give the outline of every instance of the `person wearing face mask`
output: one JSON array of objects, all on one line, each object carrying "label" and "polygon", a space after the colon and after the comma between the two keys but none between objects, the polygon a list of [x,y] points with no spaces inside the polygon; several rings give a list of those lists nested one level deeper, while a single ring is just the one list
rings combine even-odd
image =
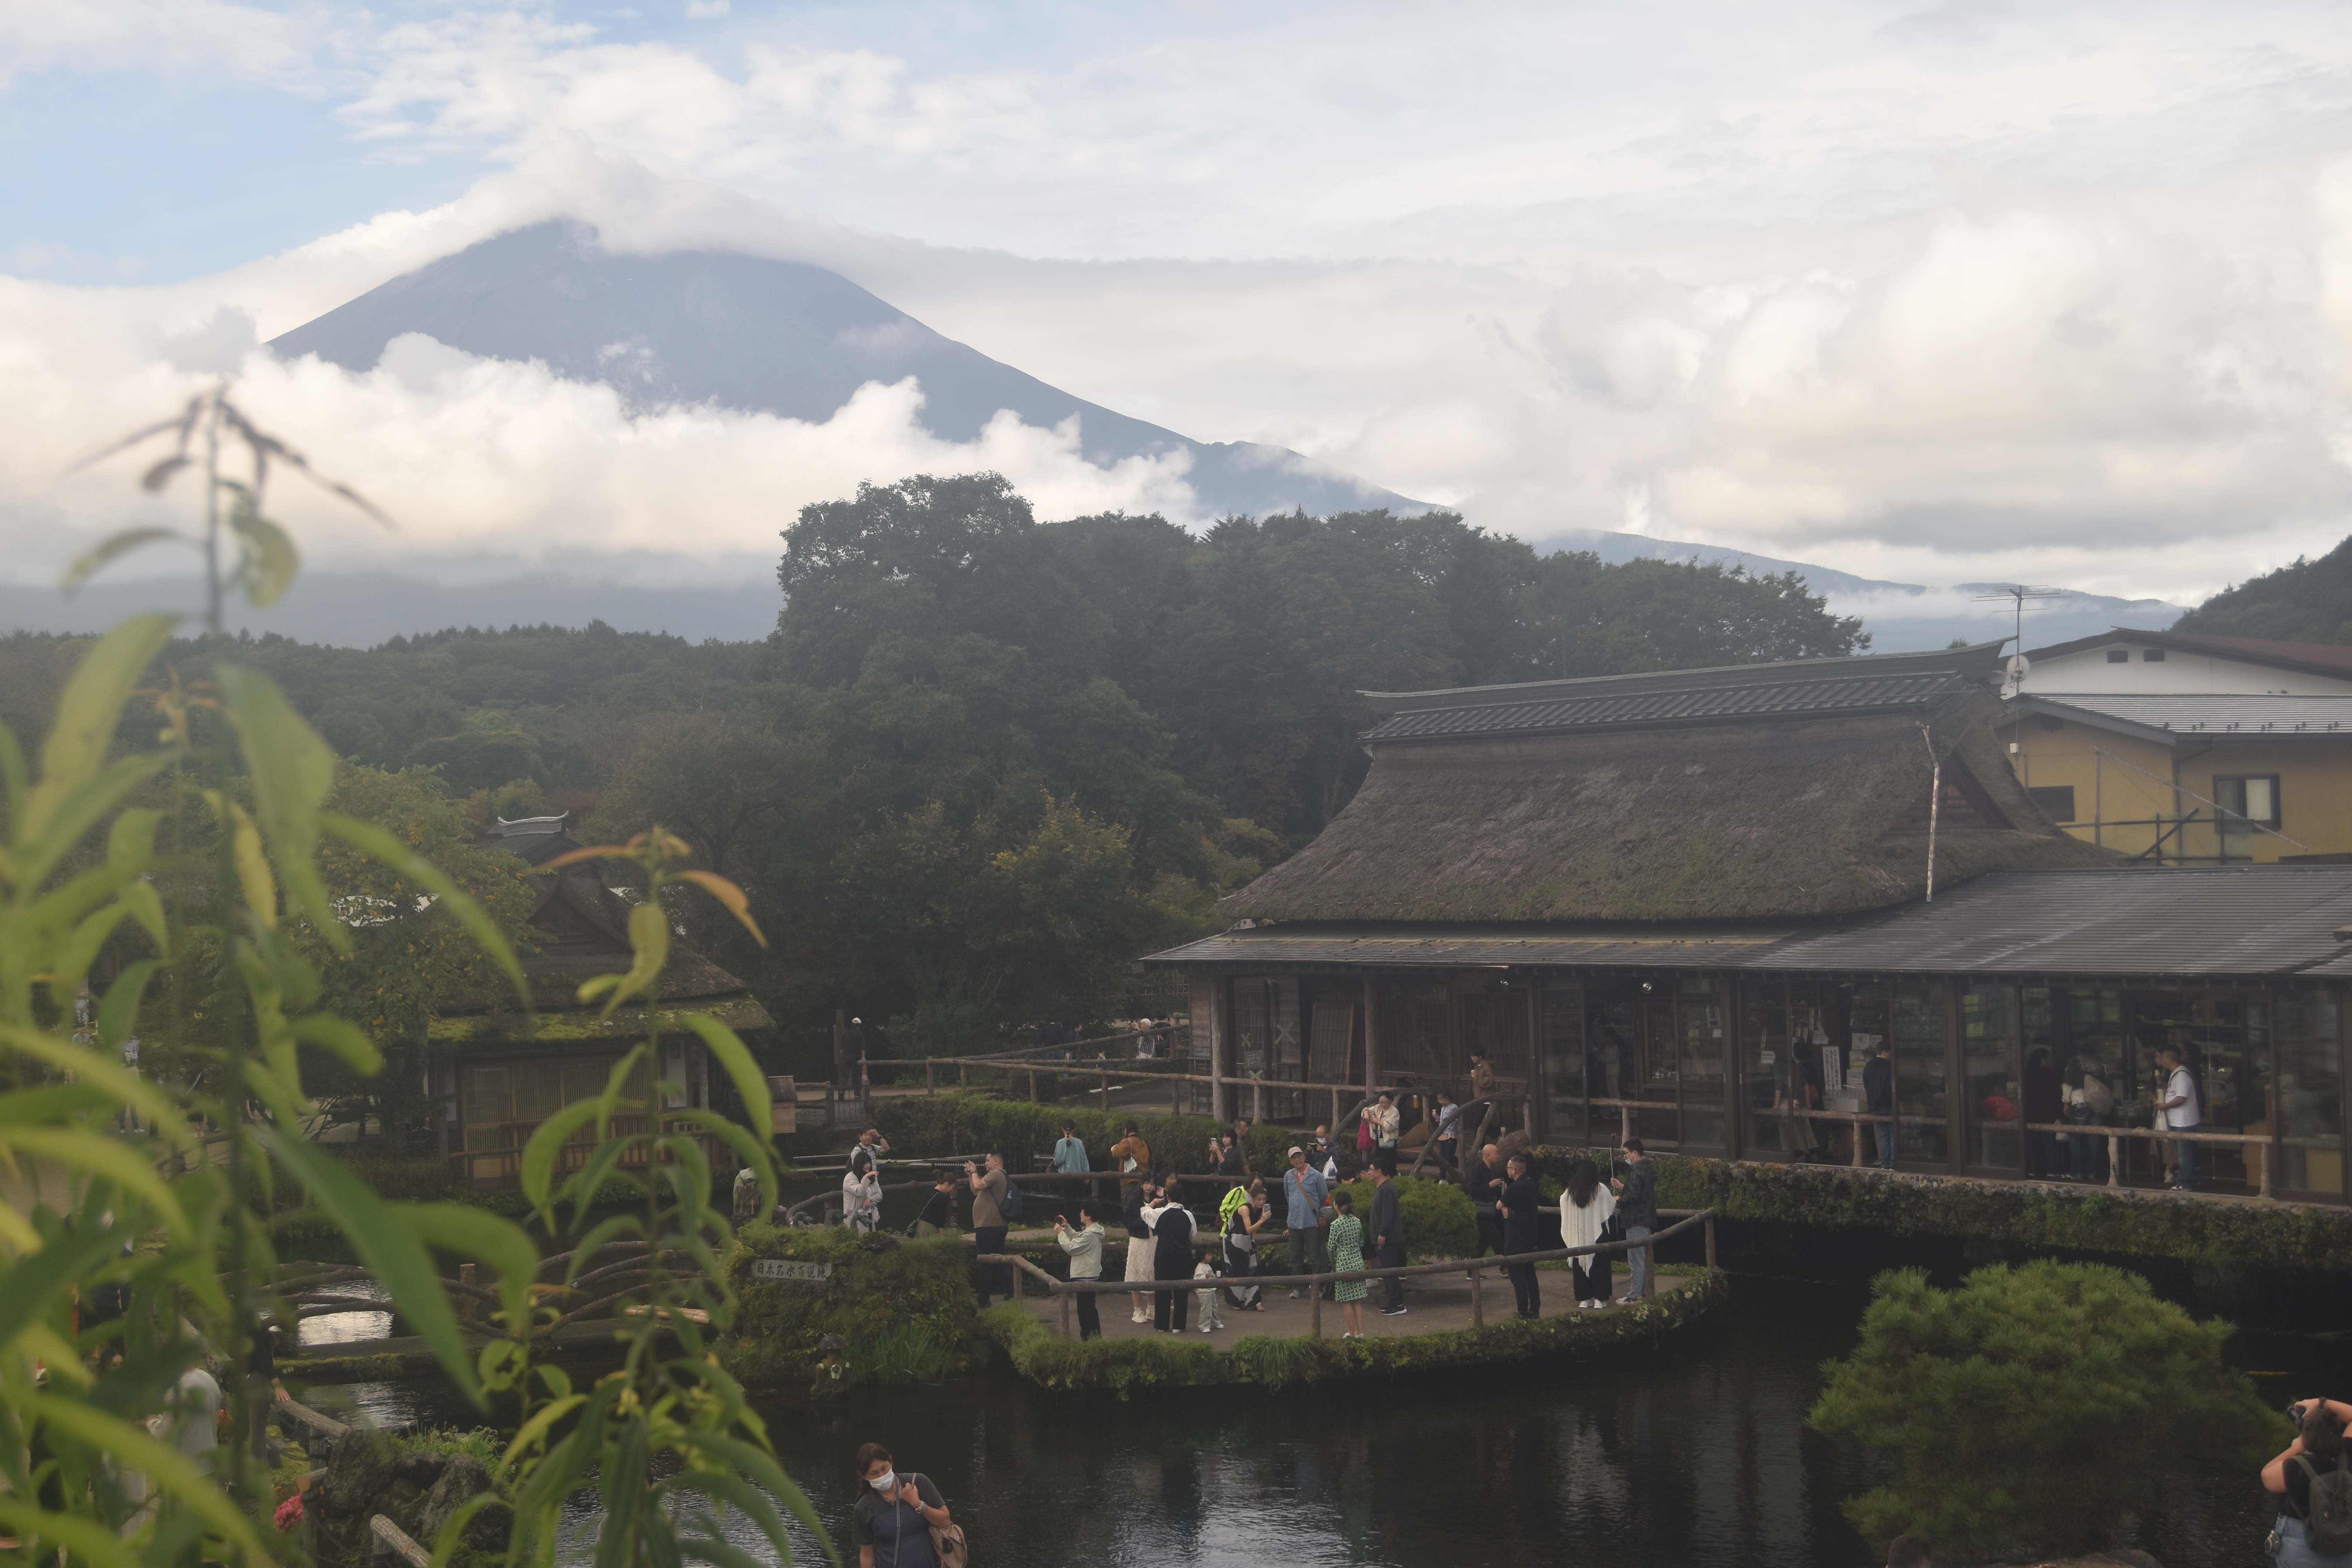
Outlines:
[{"label": "person wearing face mask", "polygon": [[858,1550],[859,1568],[940,1568],[939,1557],[933,1547],[932,1530],[952,1528],[950,1512],[935,1485],[924,1475],[897,1472],[891,1453],[879,1443],[867,1442],[856,1453],[857,1472],[866,1483],[853,1510],[850,1538]]}]

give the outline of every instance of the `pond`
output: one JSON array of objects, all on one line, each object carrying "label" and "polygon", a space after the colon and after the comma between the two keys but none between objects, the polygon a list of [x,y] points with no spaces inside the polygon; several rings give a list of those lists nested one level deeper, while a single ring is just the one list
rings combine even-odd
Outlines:
[{"label": "pond", "polygon": [[[877,1439],[941,1487],[986,1564],[1132,1563],[1204,1568],[1372,1564],[1421,1568],[1594,1562],[1622,1568],[1801,1568],[1883,1562],[1845,1523],[1838,1503],[1872,1482],[1866,1458],[1802,1429],[1824,1360],[1847,1351],[1866,1297],[1861,1282],[1741,1276],[1717,1321],[1636,1361],[1477,1374],[1461,1384],[1140,1396],[1133,1403],[1049,1396],[1005,1374],[935,1387],[867,1391],[835,1407],[781,1404],[767,1414],[783,1459],[842,1543],[857,1486],[847,1467],[858,1443]],[[2271,1511],[2252,1478],[2181,1473],[2138,1540],[2169,1568],[2220,1568],[2257,1562]],[[2281,1401],[2325,1388],[2341,1392],[2352,1367],[2341,1340],[2242,1331],[2231,1352]],[[457,1417],[419,1405],[418,1390],[351,1390],[378,1419]]]}]

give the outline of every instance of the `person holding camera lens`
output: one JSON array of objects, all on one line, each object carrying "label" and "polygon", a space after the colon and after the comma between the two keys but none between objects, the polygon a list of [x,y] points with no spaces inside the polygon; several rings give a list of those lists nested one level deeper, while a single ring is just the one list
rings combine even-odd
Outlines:
[{"label": "person holding camera lens", "polygon": [[2263,1468],[2261,1479],[2266,1490],[2284,1500],[2270,1542],[2280,1568],[2338,1568],[2352,1564],[2352,1458],[2346,1454],[2345,1428],[2352,1423],[2352,1404],[2312,1398],[2290,1406],[2288,1413],[2302,1427],[2297,1438]]}]

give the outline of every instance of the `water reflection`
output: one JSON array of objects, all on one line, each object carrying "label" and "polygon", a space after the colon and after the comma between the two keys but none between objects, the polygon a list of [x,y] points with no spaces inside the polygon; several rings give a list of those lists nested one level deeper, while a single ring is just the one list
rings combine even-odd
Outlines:
[{"label": "water reflection", "polygon": [[[1405,1385],[1136,1395],[1129,1403],[1047,1396],[1003,1373],[934,1388],[871,1391],[821,1409],[782,1401],[765,1412],[779,1448],[841,1547],[858,1486],[848,1467],[856,1444],[873,1438],[937,1481],[987,1564],[1146,1563],[1171,1568],[1311,1568],[1342,1563],[1447,1568],[1598,1562],[1618,1568],[1801,1568],[1884,1561],[1846,1525],[1838,1503],[1874,1480],[1864,1456],[1803,1431],[1822,1362],[1847,1350],[1867,1295],[1863,1285],[1742,1278],[1717,1323],[1648,1354],[1604,1364],[1502,1370]],[[2255,1561],[2270,1511],[2252,1477],[2181,1474],[2168,1489],[2168,1515],[2144,1521],[2138,1539],[2171,1568],[2213,1568]],[[2242,1365],[2291,1371],[2294,1395],[2346,1385],[2343,1347],[2314,1339],[2241,1335],[2231,1349]],[[567,1559],[585,1561],[593,1499],[582,1497],[571,1520],[583,1533]],[[763,1561],[769,1554],[748,1530],[728,1533]]]}]

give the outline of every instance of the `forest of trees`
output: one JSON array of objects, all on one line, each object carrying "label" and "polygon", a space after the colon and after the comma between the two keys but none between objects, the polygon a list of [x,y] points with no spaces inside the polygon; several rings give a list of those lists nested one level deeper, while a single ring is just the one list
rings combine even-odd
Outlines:
[{"label": "forest of trees", "polygon": [[2302,560],[2223,590],[2177,621],[2171,630],[2288,641],[2352,645],[2352,538],[2348,538],[2317,560]]},{"label": "forest of trees", "polygon": [[[347,762],[347,793],[405,798],[432,774],[475,818],[575,809],[590,836],[624,835],[658,820],[694,844],[702,863],[742,883],[773,945],[757,949],[727,920],[691,915],[693,940],[751,984],[792,1039],[814,1054],[837,1006],[887,1020],[901,1050],[974,1045],[1008,1022],[1084,1018],[1172,1004],[1128,973],[1134,955],[1216,928],[1215,899],[1310,837],[1349,800],[1367,764],[1354,737],[1375,718],[1360,693],[1845,654],[1867,647],[1859,621],[1832,616],[1800,578],[1650,560],[1612,566],[1587,553],[1546,556],[1444,513],[1228,518],[1198,536],[1159,518],[1105,515],[1042,525],[1001,477],[916,478],[804,510],[784,534],[778,630],[760,644],[546,626],[439,632],[361,650],[261,639],[240,657],[274,678]],[[30,733],[76,655],[76,640],[21,634],[0,641],[0,721]]]}]

